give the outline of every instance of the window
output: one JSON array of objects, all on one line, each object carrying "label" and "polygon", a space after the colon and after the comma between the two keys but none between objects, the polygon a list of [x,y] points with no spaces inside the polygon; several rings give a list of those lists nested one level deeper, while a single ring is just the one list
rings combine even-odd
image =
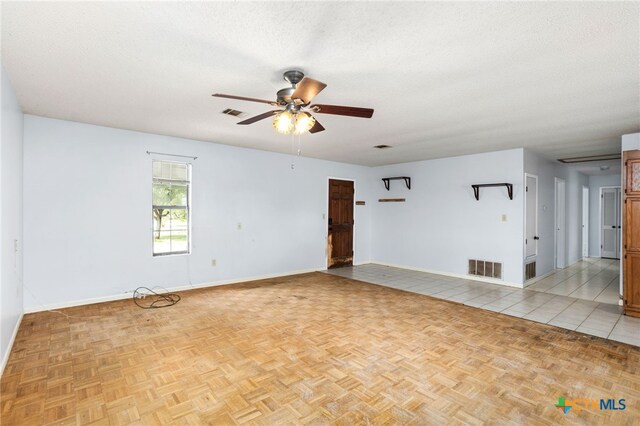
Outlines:
[{"label": "window", "polygon": [[190,184],[191,168],[190,164],[164,161],[153,160],[153,190],[152,197],[153,243],[153,256],[179,254],[188,254],[190,250]]}]

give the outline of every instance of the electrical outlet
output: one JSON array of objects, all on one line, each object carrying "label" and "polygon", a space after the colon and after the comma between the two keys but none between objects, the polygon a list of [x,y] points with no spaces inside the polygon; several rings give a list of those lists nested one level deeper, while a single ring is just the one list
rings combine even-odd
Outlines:
[{"label": "electrical outlet", "polygon": [[217,266],[217,261],[216,259],[212,259],[211,262],[211,266],[213,267]]},{"label": "electrical outlet", "polygon": [[507,216],[506,214],[502,214],[501,218],[502,222],[507,222]]},{"label": "electrical outlet", "polygon": [[17,254],[18,250],[18,240],[16,239],[14,239],[14,252],[16,252]]},{"label": "electrical outlet", "polygon": [[242,229],[242,224],[243,223],[239,222],[237,224],[237,229],[240,230]]}]

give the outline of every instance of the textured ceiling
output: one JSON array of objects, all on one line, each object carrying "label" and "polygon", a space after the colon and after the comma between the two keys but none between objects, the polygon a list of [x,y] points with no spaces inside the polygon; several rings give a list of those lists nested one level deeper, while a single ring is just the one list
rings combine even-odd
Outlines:
[{"label": "textured ceiling", "polygon": [[[318,114],[326,132],[302,136],[303,155],[366,165],[378,165],[520,147],[527,147],[550,158],[619,152],[621,135],[640,131],[640,3],[538,2],[454,3],[376,2],[215,3],[109,2],[63,3],[2,3],[2,58],[25,113],[280,152],[291,152],[291,138],[274,133],[269,119],[250,126],[237,126],[239,119],[219,113],[227,107],[242,110],[249,116],[267,111],[270,106],[210,97],[216,92],[275,100],[275,91],[286,86],[280,75],[286,68],[298,68],[328,85],[316,102],[376,108],[372,120]],[[393,149],[375,150],[372,145],[391,144]]]}]

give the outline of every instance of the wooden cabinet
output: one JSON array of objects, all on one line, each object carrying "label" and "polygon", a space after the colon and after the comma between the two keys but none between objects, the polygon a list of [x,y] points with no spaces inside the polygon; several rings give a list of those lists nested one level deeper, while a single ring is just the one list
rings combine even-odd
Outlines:
[{"label": "wooden cabinet", "polygon": [[624,263],[625,296],[625,314],[627,315],[640,317],[640,253],[630,253],[626,255]]},{"label": "wooden cabinet", "polygon": [[625,202],[624,209],[626,221],[624,229],[625,237],[624,246],[628,252],[636,252],[640,253],[640,197],[626,197]]},{"label": "wooden cabinet", "polygon": [[627,151],[625,154],[625,193],[630,196],[640,196],[640,158],[628,158],[639,155],[637,151]]},{"label": "wooden cabinet", "polygon": [[625,152],[623,157],[624,165],[624,172],[623,181],[625,186],[624,190],[623,223],[624,238],[623,245],[623,294],[625,315],[640,317],[640,150]]}]

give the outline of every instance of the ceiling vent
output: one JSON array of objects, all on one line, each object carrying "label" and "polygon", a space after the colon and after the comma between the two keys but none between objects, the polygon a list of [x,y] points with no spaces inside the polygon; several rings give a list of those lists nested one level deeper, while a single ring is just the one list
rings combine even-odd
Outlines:
[{"label": "ceiling vent", "polygon": [[616,160],[621,159],[621,153],[616,153],[614,154],[608,154],[591,156],[575,157],[570,158],[558,159],[558,161],[567,164],[589,162],[597,161]]},{"label": "ceiling vent", "polygon": [[223,114],[230,115],[236,117],[238,117],[242,115],[243,113],[244,112],[228,108],[222,111]]},{"label": "ceiling vent", "polygon": [[380,145],[375,145],[374,148],[379,149],[384,149],[391,148],[391,146],[389,145],[382,144]]}]

